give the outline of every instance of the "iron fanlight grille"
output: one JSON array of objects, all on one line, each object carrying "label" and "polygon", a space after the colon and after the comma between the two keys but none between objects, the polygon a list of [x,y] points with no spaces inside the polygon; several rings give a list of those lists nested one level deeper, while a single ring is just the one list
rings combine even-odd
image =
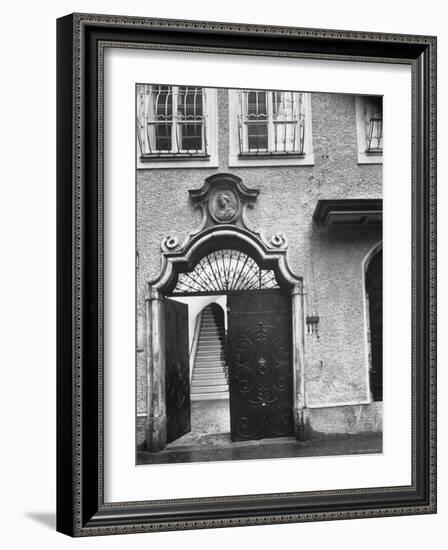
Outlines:
[{"label": "iron fanlight grille", "polygon": [[173,293],[217,292],[279,288],[274,271],[261,269],[252,258],[243,252],[231,249],[223,249],[211,253],[201,259],[191,272],[179,274],[178,281]]}]

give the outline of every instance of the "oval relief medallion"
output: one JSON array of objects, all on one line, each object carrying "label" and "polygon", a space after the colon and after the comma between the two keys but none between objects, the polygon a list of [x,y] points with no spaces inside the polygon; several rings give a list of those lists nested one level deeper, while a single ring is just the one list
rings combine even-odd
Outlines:
[{"label": "oval relief medallion", "polygon": [[215,221],[222,223],[229,223],[233,221],[238,213],[239,203],[237,195],[231,189],[218,189],[213,195],[210,200],[210,212]]}]

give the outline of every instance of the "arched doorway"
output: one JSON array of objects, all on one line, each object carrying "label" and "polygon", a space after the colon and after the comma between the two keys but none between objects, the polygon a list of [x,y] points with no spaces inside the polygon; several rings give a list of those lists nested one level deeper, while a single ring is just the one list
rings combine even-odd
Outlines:
[{"label": "arched doorway", "polygon": [[[165,380],[167,427],[167,442],[173,441],[190,430],[190,425],[186,420],[192,396],[197,400],[199,388],[186,385],[187,369],[190,359],[183,341],[188,340],[188,313],[178,299],[185,296],[192,300],[214,295],[227,295],[228,330],[224,349],[225,367],[228,373],[228,390],[230,401],[230,431],[232,442],[294,435],[293,406],[293,390],[291,302],[288,289],[279,283],[273,270],[263,269],[255,259],[243,251],[235,248],[222,248],[206,253],[191,270],[178,273],[175,286],[166,296],[165,321],[166,325],[165,350],[166,375]],[[221,361],[211,355],[217,343],[206,335],[209,363],[202,364],[203,371],[210,371],[208,384],[222,386],[222,376],[217,372],[214,382],[214,371],[220,369]],[[208,400],[214,393],[203,393],[204,400]]]},{"label": "arched doorway", "polygon": [[[246,189],[238,178],[227,174],[209,178],[202,189],[190,191],[191,198],[200,204],[203,212],[201,227],[190,235],[181,246],[176,238],[168,237],[162,242],[162,269],[159,277],[148,284],[146,300],[148,365],[148,411],[146,449],[159,451],[169,441],[187,432],[190,404],[188,338],[185,334],[187,307],[177,301],[183,296],[226,295],[228,304],[228,324],[227,355],[231,417],[231,437],[235,441],[295,435],[297,439],[307,439],[308,413],[306,402],[304,367],[304,315],[302,279],[293,274],[287,262],[287,243],[281,235],[276,235],[269,240],[248,228],[245,210],[250,201],[254,201],[259,191]],[[214,200],[224,191],[232,197],[235,215],[231,222],[220,218],[213,209],[219,208]]]},{"label": "arched doorway", "polygon": [[373,401],[382,401],[382,381],[383,383],[382,366],[383,337],[382,333],[383,327],[382,318],[383,320],[382,296],[382,249],[380,248],[374,251],[368,262],[365,274],[365,285],[367,302],[370,351],[370,367],[369,372],[370,386],[370,390]]}]

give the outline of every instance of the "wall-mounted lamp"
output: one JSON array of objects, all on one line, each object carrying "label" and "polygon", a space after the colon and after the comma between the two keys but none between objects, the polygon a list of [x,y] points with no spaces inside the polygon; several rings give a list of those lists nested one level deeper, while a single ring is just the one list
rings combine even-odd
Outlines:
[{"label": "wall-mounted lamp", "polygon": [[319,338],[318,332],[319,316],[315,315],[311,315],[306,317],[307,333],[309,335],[313,335]]}]

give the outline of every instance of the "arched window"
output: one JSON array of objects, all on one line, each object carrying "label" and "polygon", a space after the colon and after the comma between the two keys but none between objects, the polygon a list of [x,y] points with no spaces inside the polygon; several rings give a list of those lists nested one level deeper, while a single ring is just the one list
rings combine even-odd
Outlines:
[{"label": "arched window", "polygon": [[365,279],[367,301],[368,305],[368,317],[370,340],[370,387],[372,396],[374,401],[382,401],[382,359],[383,341],[382,332],[383,328],[382,317],[382,251],[380,248],[372,257],[367,267]]},{"label": "arched window", "polygon": [[173,293],[213,292],[218,293],[239,290],[255,290],[279,288],[274,271],[261,269],[254,259],[239,250],[227,249],[221,249],[213,252],[203,257],[196,265],[193,271],[179,274],[178,281]]}]

